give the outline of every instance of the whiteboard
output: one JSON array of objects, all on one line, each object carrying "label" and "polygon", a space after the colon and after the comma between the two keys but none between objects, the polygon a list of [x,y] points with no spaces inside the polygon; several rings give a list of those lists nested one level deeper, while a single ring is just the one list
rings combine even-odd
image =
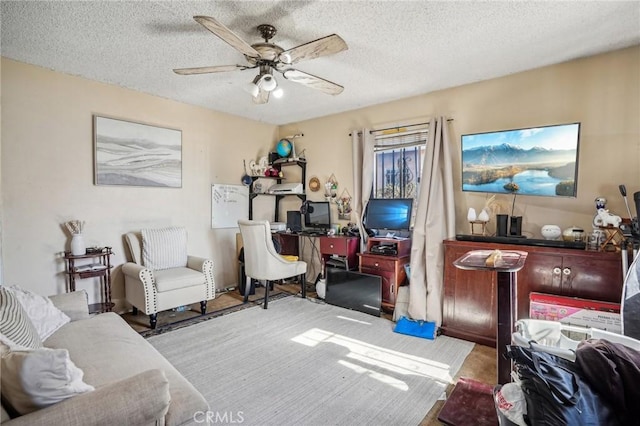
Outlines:
[{"label": "whiteboard", "polygon": [[241,219],[248,219],[249,201],[249,187],[242,185],[213,184],[211,189],[212,215],[212,228],[238,228],[237,220]]}]

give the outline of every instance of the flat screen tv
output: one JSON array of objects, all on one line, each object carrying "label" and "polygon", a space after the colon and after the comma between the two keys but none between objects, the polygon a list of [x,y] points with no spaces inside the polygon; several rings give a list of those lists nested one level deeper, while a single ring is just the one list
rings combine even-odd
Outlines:
[{"label": "flat screen tv", "polygon": [[328,231],[331,227],[330,204],[329,202],[320,202],[306,201],[307,204],[305,216],[305,228],[320,231]]},{"label": "flat screen tv", "polygon": [[580,123],[571,123],[528,128],[462,135],[461,139],[462,151],[462,190],[473,192],[533,195],[542,196],[576,197],[577,172]]},{"label": "flat screen tv", "polygon": [[364,224],[368,229],[385,230],[395,230],[399,231],[406,230],[410,230],[413,199],[407,198],[397,198],[393,199],[373,198],[368,201],[364,218]]}]

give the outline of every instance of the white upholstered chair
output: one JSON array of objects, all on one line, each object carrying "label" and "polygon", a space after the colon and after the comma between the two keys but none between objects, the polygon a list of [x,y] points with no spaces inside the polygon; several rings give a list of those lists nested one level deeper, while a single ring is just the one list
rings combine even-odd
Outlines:
[{"label": "white upholstered chair", "polygon": [[[270,282],[273,281],[298,276],[301,283],[302,297],[306,299],[306,276],[307,264],[302,261],[290,261],[285,259],[277,253],[273,243],[269,221],[238,220],[238,223],[242,237],[244,248],[244,263],[246,276],[261,281],[265,281],[265,297],[263,308],[267,310]],[[244,291],[244,301],[248,301],[249,289],[247,286]],[[247,285],[248,279],[239,285]]]},{"label": "white upholstered chair", "polygon": [[158,312],[182,306],[200,302],[201,314],[206,314],[206,302],[215,297],[215,288],[212,260],[187,255],[186,229],[176,228],[144,229],[140,232],[126,233],[125,242],[129,249],[132,261],[124,264],[122,268],[125,280],[125,298],[133,307],[134,315],[139,309],[149,316],[151,329],[156,327]]}]

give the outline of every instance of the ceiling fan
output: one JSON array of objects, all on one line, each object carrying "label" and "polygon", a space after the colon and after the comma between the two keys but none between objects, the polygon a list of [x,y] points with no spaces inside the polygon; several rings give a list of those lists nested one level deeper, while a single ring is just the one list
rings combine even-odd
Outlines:
[{"label": "ceiling fan", "polygon": [[344,89],[341,85],[290,67],[303,61],[337,53],[349,49],[346,43],[340,36],[333,34],[286,50],[268,41],[275,36],[277,29],[271,25],[263,24],[256,27],[265,41],[250,45],[225,26],[213,18],[206,16],[194,16],[194,20],[244,55],[248,63],[247,65],[228,65],[174,69],[175,74],[188,75],[223,72],[259,68],[259,73],[246,88],[252,94],[254,103],[261,104],[267,103],[271,92],[276,97],[282,96],[282,90],[278,87],[277,82],[273,75],[274,70],[282,74],[287,80],[313,88],[332,95],[340,94]]}]

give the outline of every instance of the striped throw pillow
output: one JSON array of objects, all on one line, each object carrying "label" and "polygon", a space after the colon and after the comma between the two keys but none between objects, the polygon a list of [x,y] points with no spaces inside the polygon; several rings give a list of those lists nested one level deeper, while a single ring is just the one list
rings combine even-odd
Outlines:
[{"label": "striped throw pillow", "polygon": [[32,349],[42,348],[42,342],[35,327],[29,318],[26,312],[18,300],[11,291],[4,287],[0,287],[0,333],[13,344]]},{"label": "striped throw pillow", "polygon": [[177,227],[157,229],[141,229],[142,241],[142,250],[143,266],[152,270],[160,270],[179,267],[185,267],[187,264],[187,234],[185,228]]}]

